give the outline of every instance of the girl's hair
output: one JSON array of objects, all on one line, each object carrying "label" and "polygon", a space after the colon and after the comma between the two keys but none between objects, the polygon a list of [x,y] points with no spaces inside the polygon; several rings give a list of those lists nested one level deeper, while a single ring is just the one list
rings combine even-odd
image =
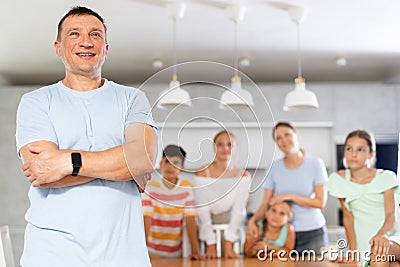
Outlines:
[{"label": "girl's hair", "polygon": [[278,122],[274,127],[272,133],[273,140],[275,141],[275,133],[278,127],[282,126],[283,127],[287,127],[291,129],[296,133],[297,133],[297,129],[289,123],[287,122]]},{"label": "girl's hair", "polygon": [[370,147],[370,152],[372,152],[376,150],[376,145],[375,140],[373,134],[368,131],[357,129],[359,130],[355,130],[349,133],[346,138],[345,143],[344,145],[346,146],[348,139],[352,138],[353,137],[358,137],[363,139],[367,142],[369,149]]},{"label": "girl's hair", "polygon": [[[289,219],[293,217],[292,208],[292,202],[286,200],[281,203],[286,203],[289,207],[289,213],[288,215]],[[264,220],[262,222],[262,235],[260,236],[264,236],[265,235],[268,223],[267,219],[265,217]],[[272,206],[268,205],[267,211],[271,208],[271,207]]]},{"label": "girl's hair", "polygon": [[[372,152],[376,151],[376,143],[373,134],[366,130],[359,129],[353,131],[348,134],[345,140],[344,146],[345,148],[349,138],[358,137],[364,139],[367,143],[368,146],[370,150],[370,152]],[[376,159],[375,158],[371,159],[370,164],[372,167],[374,164]],[[343,163],[346,169],[348,168],[348,167],[344,156],[343,161]]]},{"label": "girl's hair", "polygon": [[218,132],[215,136],[213,140],[214,143],[216,143],[216,141],[220,135],[221,136],[223,134],[227,134],[231,137],[229,138],[236,140],[236,136],[232,133],[226,130],[221,130],[223,131]]}]

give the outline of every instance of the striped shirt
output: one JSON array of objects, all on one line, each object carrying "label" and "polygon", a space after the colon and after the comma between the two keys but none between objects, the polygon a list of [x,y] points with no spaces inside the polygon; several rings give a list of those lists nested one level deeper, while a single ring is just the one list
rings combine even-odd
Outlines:
[{"label": "striped shirt", "polygon": [[195,204],[192,189],[192,184],[187,180],[178,180],[176,185],[171,189],[167,188],[160,180],[152,179],[146,187],[146,194],[142,194],[142,200],[144,216],[151,216],[151,224],[147,242],[149,252],[160,256],[169,257],[180,257],[182,246],[183,222],[184,216],[196,216],[196,212],[194,208]]}]

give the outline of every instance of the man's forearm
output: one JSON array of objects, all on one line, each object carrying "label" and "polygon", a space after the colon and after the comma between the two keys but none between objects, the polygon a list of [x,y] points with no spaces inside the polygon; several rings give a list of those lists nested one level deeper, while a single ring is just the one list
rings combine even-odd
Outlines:
[{"label": "man's forearm", "polygon": [[70,176],[65,176],[65,177],[55,182],[48,183],[44,184],[41,185],[42,188],[60,188],[65,187],[74,186],[87,183],[92,181],[96,179],[97,178],[93,178],[77,175],[79,176],[74,176],[68,175]]},{"label": "man's forearm", "polygon": [[122,145],[104,151],[96,152],[92,152],[80,151],[82,159],[82,166],[79,171],[79,175],[82,176],[94,178],[99,178],[108,180],[123,181],[131,180],[132,176],[125,161],[123,149]]},{"label": "man's forearm", "polygon": [[28,145],[21,149],[21,153],[27,155],[22,166],[25,175],[33,186],[39,186],[43,184],[47,184],[61,180],[71,174],[73,170],[71,156],[73,152],[81,154],[81,166],[76,179],[69,178],[64,182],[70,185],[83,183],[90,181],[86,178],[81,178],[80,176],[88,177],[93,179],[97,178],[118,181],[126,181],[134,179],[142,190],[150,178],[150,174],[154,169],[154,164],[157,153],[157,137],[153,128],[148,125],[136,125],[131,126],[133,127],[133,137],[127,139],[125,144],[108,149],[104,151],[92,152],[72,150],[59,150],[52,144],[40,142]]}]

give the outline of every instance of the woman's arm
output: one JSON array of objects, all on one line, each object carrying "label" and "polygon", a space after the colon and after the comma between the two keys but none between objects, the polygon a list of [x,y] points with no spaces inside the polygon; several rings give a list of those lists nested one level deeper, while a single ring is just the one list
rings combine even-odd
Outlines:
[{"label": "woman's arm", "polygon": [[312,208],[318,208],[322,209],[326,204],[327,198],[327,193],[324,185],[323,184],[319,184],[314,186],[314,190],[315,196],[312,198],[299,195],[295,194],[283,194],[274,196],[271,200],[270,204],[273,205],[285,201],[291,201],[301,206]]},{"label": "woman's arm", "polygon": [[257,221],[261,220],[264,216],[268,206],[273,194],[273,190],[269,189],[265,189],[264,191],[264,195],[263,200],[260,206],[253,216],[249,219],[247,227],[247,233],[252,234],[254,238],[258,239],[259,237],[259,233],[257,229],[258,229],[256,225]]},{"label": "woman's arm", "polygon": [[385,216],[385,220],[383,224],[376,234],[371,238],[370,242],[371,248],[371,252],[374,254],[383,255],[388,253],[390,246],[390,242],[388,236],[393,229],[395,224],[395,190],[396,189],[392,188],[384,192],[384,202]]},{"label": "woman's arm", "polygon": [[354,218],[352,214],[345,206],[345,201],[344,197],[339,199],[343,213],[343,223],[345,230],[348,243],[349,246],[349,250],[356,250],[357,248],[356,237],[354,229]]}]

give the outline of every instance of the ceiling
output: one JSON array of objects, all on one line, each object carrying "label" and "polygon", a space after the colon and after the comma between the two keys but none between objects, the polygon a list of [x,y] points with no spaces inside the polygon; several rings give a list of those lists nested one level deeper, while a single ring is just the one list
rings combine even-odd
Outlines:
[{"label": "ceiling", "polygon": [[[400,82],[400,36],[399,32],[400,20],[400,0],[305,0],[276,2],[256,0],[246,1],[226,1],[232,3],[244,3],[247,7],[245,19],[238,24],[238,55],[250,59],[250,66],[240,67],[240,71],[247,75],[255,82],[290,82],[297,76],[297,39],[296,26],[290,19],[287,12],[280,8],[288,4],[304,6],[309,9],[308,16],[300,26],[303,75],[308,82],[317,81],[371,81]],[[165,6],[154,4],[162,0],[65,1],[43,0],[28,1],[24,0],[0,0],[0,29],[3,37],[0,43],[0,83],[17,84],[44,84],[55,81],[63,77],[63,65],[55,54],[53,44],[56,34],[56,26],[59,20],[71,6],[78,5],[88,6],[98,12],[105,18],[108,29],[109,55],[104,68],[104,76],[121,83],[141,83],[160,70],[153,67],[152,62],[155,57],[163,60],[165,68],[172,65],[173,24]],[[234,58],[234,24],[229,18],[225,9],[214,7],[224,5],[225,1],[213,0],[188,1],[185,16],[177,22],[177,47],[178,63],[200,60],[216,62],[233,66]],[[344,56],[347,60],[347,66],[336,66],[336,56]],[[188,73],[191,77],[195,78],[196,73]]]}]

